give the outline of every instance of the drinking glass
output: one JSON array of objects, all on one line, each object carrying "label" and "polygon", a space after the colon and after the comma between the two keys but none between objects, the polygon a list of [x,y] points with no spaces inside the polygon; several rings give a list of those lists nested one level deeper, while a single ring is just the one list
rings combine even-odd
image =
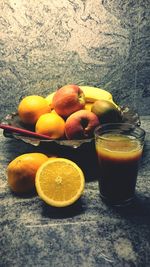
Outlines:
[{"label": "drinking glass", "polygon": [[97,127],[94,132],[95,140],[95,146],[99,164],[99,177],[98,177],[100,193],[102,199],[113,205],[118,206],[123,206],[131,203],[134,198],[137,178],[139,166],[139,162],[141,158],[144,144],[145,135],[145,131],[141,128],[131,124],[127,123],[111,123],[107,124],[103,124]]}]

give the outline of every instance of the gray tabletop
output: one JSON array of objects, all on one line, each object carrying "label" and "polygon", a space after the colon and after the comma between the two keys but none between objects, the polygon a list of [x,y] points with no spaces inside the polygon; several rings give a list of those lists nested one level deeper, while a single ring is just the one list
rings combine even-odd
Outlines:
[{"label": "gray tabletop", "polygon": [[146,267],[150,266],[150,250],[149,246],[150,234],[150,164],[149,160],[150,152],[150,123],[149,116],[141,118],[142,127],[146,130],[146,138],[143,156],[140,167],[136,189],[136,198],[134,204],[128,208],[118,209],[109,206],[102,202],[99,196],[98,183],[96,179],[87,180],[84,194],[80,200],[74,206],[63,209],[56,209],[49,206],[42,202],[37,195],[25,197],[19,197],[13,194],[8,188],[6,176],[6,168],[9,162],[17,156],[23,153],[34,151],[38,149],[20,141],[3,137],[2,130],[0,133],[0,148],[1,154],[0,158],[1,182],[1,247],[0,266],[11,266],[21,267],[26,266],[75,267],[81,266],[84,267],[113,266],[117,267],[128,266],[133,266]]}]

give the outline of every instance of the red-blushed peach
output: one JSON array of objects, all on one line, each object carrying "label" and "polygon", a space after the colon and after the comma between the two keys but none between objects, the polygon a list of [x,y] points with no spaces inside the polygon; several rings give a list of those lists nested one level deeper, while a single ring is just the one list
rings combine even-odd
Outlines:
[{"label": "red-blushed peach", "polygon": [[80,88],[79,86],[75,85],[71,84],[73,85],[66,85],[57,90],[53,97],[52,101],[52,105],[54,109],[57,113],[58,114],[63,117],[66,118],[71,114],[75,112],[84,108],[85,104],[85,96],[83,92]]},{"label": "red-blushed peach", "polygon": [[88,110],[79,110],[70,115],[67,119],[65,125],[65,130],[66,138],[70,140],[71,139],[82,139],[89,138],[93,136],[94,129],[99,125],[99,120],[97,116],[95,114]]}]

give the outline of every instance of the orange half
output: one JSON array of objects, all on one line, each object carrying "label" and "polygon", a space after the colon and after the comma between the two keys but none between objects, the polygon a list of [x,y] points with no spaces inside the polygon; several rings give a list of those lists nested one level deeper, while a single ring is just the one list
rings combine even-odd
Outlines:
[{"label": "orange half", "polygon": [[83,193],[85,184],[85,180],[84,175],[82,171],[77,164],[70,160],[63,158],[54,158],[56,159],[51,159],[47,161],[43,164],[41,166],[38,170],[36,174],[36,179],[35,183],[37,192],[40,198],[44,201],[49,205],[56,207],[65,207],[70,205],[77,201]]}]

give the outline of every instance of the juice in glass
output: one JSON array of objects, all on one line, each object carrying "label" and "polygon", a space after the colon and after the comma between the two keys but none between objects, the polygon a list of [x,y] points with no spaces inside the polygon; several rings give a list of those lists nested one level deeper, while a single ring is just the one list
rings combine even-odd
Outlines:
[{"label": "juice in glass", "polygon": [[133,126],[131,125],[113,124],[113,126],[110,124],[106,124],[95,130],[95,145],[99,163],[99,185],[101,197],[111,203],[115,205],[124,205],[130,203],[134,197],[136,183],[138,171],[139,163],[142,154],[145,131],[139,128],[133,130]]}]

